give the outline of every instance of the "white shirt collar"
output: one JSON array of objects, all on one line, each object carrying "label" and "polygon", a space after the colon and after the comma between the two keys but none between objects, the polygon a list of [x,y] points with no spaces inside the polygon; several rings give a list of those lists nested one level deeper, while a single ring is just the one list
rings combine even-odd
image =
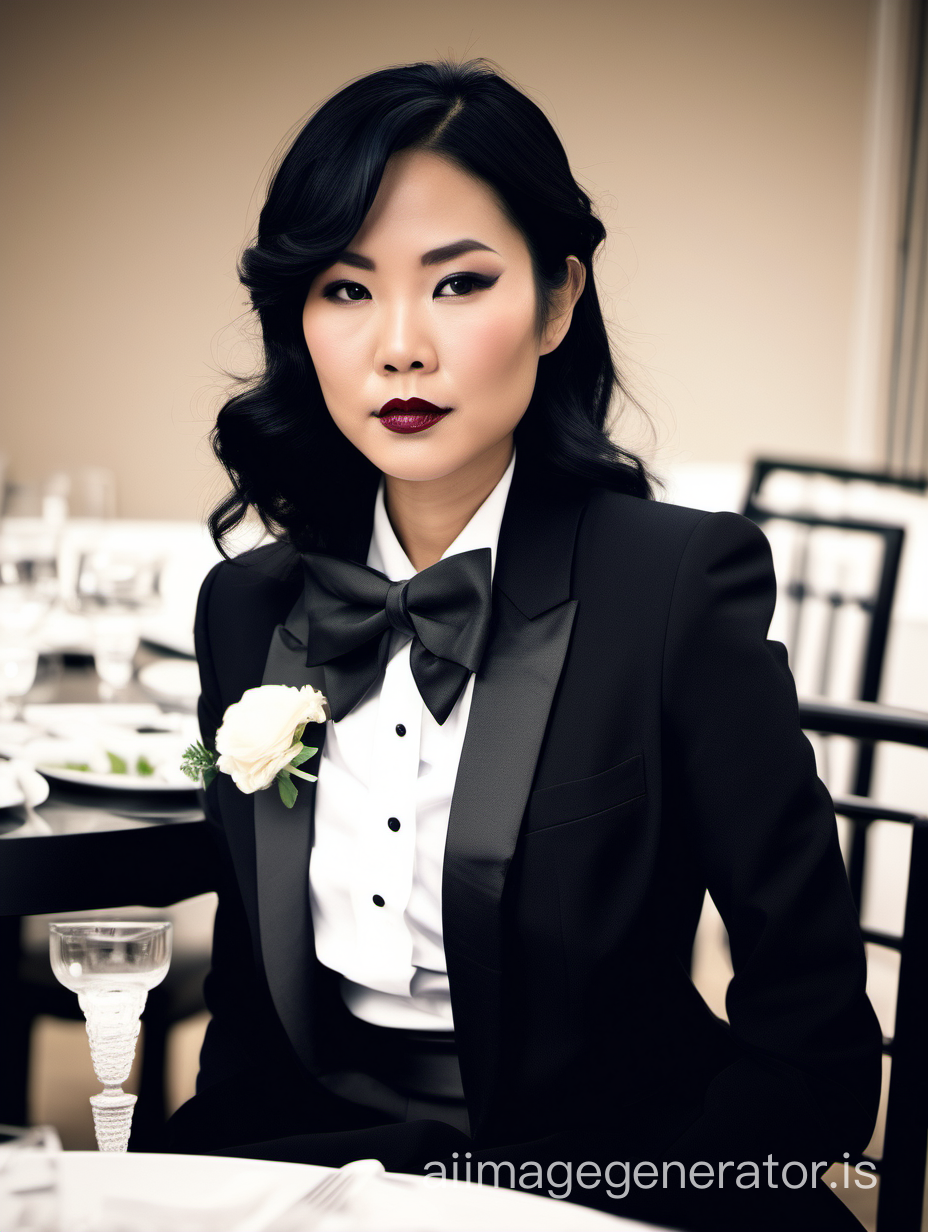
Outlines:
[{"label": "white shirt collar", "polygon": [[[455,539],[442,555],[441,559],[460,553],[489,546],[491,552],[491,579],[495,570],[498,541],[502,519],[514,470],[516,449],[514,445],[511,460],[500,480]],[[409,560],[395,533],[386,510],[384,496],[384,479],[382,475],[375,500],[373,529],[366,565],[383,573],[392,581],[404,580],[412,577],[417,571]]]}]

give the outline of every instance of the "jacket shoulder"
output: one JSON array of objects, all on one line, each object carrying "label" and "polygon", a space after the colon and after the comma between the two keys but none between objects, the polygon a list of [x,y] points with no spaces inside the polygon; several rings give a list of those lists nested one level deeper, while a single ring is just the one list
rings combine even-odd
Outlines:
[{"label": "jacket shoulder", "polygon": [[710,534],[742,534],[750,538],[764,538],[763,533],[754,522],[740,514],[726,511],[712,512],[623,494],[597,487],[590,493],[585,520],[593,530],[607,533],[645,535],[656,545],[664,543],[668,546],[685,545],[697,527]]},{"label": "jacket shoulder", "polygon": [[207,580],[214,596],[232,596],[241,592],[274,594],[282,589],[298,588],[301,583],[301,558],[294,548],[283,542],[273,542],[245,552],[235,557],[218,562],[211,571]]},{"label": "jacket shoulder", "polygon": [[234,636],[254,637],[284,620],[298,597],[302,587],[301,557],[293,548],[286,544],[275,542],[244,553],[236,557],[218,562],[206,577],[201,588],[196,622],[199,634],[204,635],[208,626],[214,637],[220,625],[225,638]]},{"label": "jacket shoulder", "polygon": [[275,627],[286,619],[302,588],[301,560],[295,550],[285,544],[273,543],[216,564],[207,576],[201,588],[195,624],[195,645],[206,692],[207,676],[215,698],[214,708],[219,715],[224,707],[241,696],[245,690],[260,683],[268,647]]},{"label": "jacket shoulder", "polygon": [[698,576],[744,558],[760,562],[766,571],[772,570],[769,544],[762,530],[748,518],[734,512],[714,512],[643,499],[597,488],[590,496],[578,536],[577,561],[582,576],[597,576],[602,586],[604,574],[614,576],[615,584],[670,595],[679,576]]}]

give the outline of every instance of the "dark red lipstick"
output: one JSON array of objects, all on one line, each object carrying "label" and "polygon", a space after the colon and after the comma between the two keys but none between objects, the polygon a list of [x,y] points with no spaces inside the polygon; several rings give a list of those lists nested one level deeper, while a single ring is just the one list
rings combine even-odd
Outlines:
[{"label": "dark red lipstick", "polygon": [[441,408],[424,399],[414,397],[406,400],[397,398],[391,399],[377,412],[377,416],[382,424],[391,431],[407,434],[421,431],[434,425],[449,412],[452,408]]}]

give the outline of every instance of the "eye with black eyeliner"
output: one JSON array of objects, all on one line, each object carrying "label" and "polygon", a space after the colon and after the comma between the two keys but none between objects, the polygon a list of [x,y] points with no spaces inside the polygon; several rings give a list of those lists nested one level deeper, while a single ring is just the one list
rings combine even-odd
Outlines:
[{"label": "eye with black eyeliner", "polygon": [[[488,276],[475,273],[461,273],[447,276],[436,286],[435,298],[463,298],[472,294],[474,290],[483,290],[493,286],[498,279],[499,275]],[[322,293],[324,298],[344,302],[361,302],[368,293],[360,283],[345,280],[326,285]],[[439,295],[441,289],[456,283],[465,283],[469,288],[463,291],[459,290],[450,295]],[[343,289],[363,291],[362,296],[344,298],[337,293]]]},{"label": "eye with black eyeliner", "polygon": [[345,300],[338,296],[337,292],[345,288],[356,289],[366,293],[365,288],[358,283],[347,281],[329,283],[322,292],[323,298],[332,299],[332,300],[341,299],[341,302],[359,302],[362,297],[352,300]]},{"label": "eye with black eyeliner", "polygon": [[500,275],[487,276],[474,273],[463,273],[450,276],[442,281],[436,289],[435,298],[461,298],[472,293],[471,290],[456,293],[449,296],[441,296],[437,293],[444,287],[456,283],[473,284],[473,287],[479,290],[487,289],[493,286],[498,279]]}]

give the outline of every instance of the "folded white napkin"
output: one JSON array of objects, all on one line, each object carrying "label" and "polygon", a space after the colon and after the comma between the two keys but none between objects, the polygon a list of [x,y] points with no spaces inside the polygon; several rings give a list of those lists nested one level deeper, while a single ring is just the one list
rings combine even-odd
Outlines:
[{"label": "folded white napkin", "polygon": [[244,1160],[194,1156],[112,1155],[65,1151],[61,1157],[61,1226],[71,1232],[261,1232],[306,1193],[326,1170]]},{"label": "folded white napkin", "polygon": [[0,761],[0,807],[9,807],[24,803],[31,807],[36,807],[45,801],[49,794],[49,785],[46,779],[36,772],[31,763],[19,757],[6,762]]}]

